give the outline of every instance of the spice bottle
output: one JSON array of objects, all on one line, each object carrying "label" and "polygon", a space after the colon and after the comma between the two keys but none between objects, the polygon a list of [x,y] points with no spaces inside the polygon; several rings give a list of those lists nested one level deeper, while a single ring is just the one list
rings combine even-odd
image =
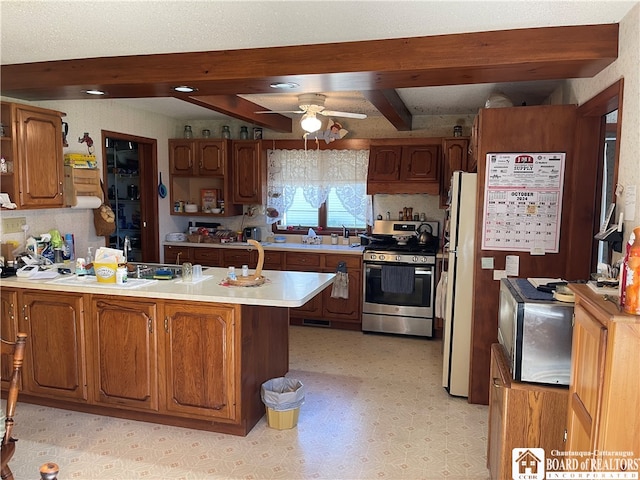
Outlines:
[{"label": "spice bottle", "polygon": [[222,138],[226,139],[230,139],[231,137],[229,126],[226,126],[226,125],[222,127]]},{"label": "spice bottle", "polygon": [[237,280],[237,278],[235,270],[235,266],[229,266],[228,269],[227,278],[231,280]]},{"label": "spice bottle", "polygon": [[241,126],[240,133],[240,139],[248,139],[248,130],[246,126]]},{"label": "spice bottle", "polygon": [[190,125],[185,125],[184,130],[184,138],[189,139],[193,137],[192,129]]}]

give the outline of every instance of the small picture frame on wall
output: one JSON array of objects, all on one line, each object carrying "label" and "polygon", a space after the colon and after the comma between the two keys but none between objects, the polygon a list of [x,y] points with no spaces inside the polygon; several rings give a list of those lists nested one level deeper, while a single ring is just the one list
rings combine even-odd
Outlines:
[{"label": "small picture frame on wall", "polygon": [[257,140],[262,139],[263,130],[259,127],[255,127],[254,129],[253,127],[253,136],[254,140]]}]

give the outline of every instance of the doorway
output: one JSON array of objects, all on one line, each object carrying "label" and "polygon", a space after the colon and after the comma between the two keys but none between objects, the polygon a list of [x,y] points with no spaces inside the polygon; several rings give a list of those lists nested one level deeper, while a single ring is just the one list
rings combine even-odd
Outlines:
[{"label": "doorway", "polygon": [[116,216],[116,231],[106,241],[106,246],[123,250],[127,238],[131,247],[128,261],[145,262],[159,262],[158,224],[157,217],[158,206],[156,181],[157,175],[157,143],[155,139],[102,130],[102,141],[104,168],[103,179],[110,204]]}]

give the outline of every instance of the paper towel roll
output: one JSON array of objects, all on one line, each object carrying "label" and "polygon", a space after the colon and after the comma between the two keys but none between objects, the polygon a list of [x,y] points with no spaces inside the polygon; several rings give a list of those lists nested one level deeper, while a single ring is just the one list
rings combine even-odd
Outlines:
[{"label": "paper towel roll", "polygon": [[78,196],[76,199],[76,204],[70,208],[89,209],[94,209],[100,207],[102,204],[102,200],[100,197],[92,196]]}]

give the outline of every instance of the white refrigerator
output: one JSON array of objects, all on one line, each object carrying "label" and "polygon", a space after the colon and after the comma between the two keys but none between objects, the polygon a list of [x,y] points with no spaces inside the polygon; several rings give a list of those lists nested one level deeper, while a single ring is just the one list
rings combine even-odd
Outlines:
[{"label": "white refrigerator", "polygon": [[469,372],[472,320],[472,300],[474,293],[474,250],[476,223],[477,174],[455,171],[451,180],[449,236],[449,247],[446,292],[444,305],[443,364],[443,385],[450,394],[455,396],[468,397]]}]

